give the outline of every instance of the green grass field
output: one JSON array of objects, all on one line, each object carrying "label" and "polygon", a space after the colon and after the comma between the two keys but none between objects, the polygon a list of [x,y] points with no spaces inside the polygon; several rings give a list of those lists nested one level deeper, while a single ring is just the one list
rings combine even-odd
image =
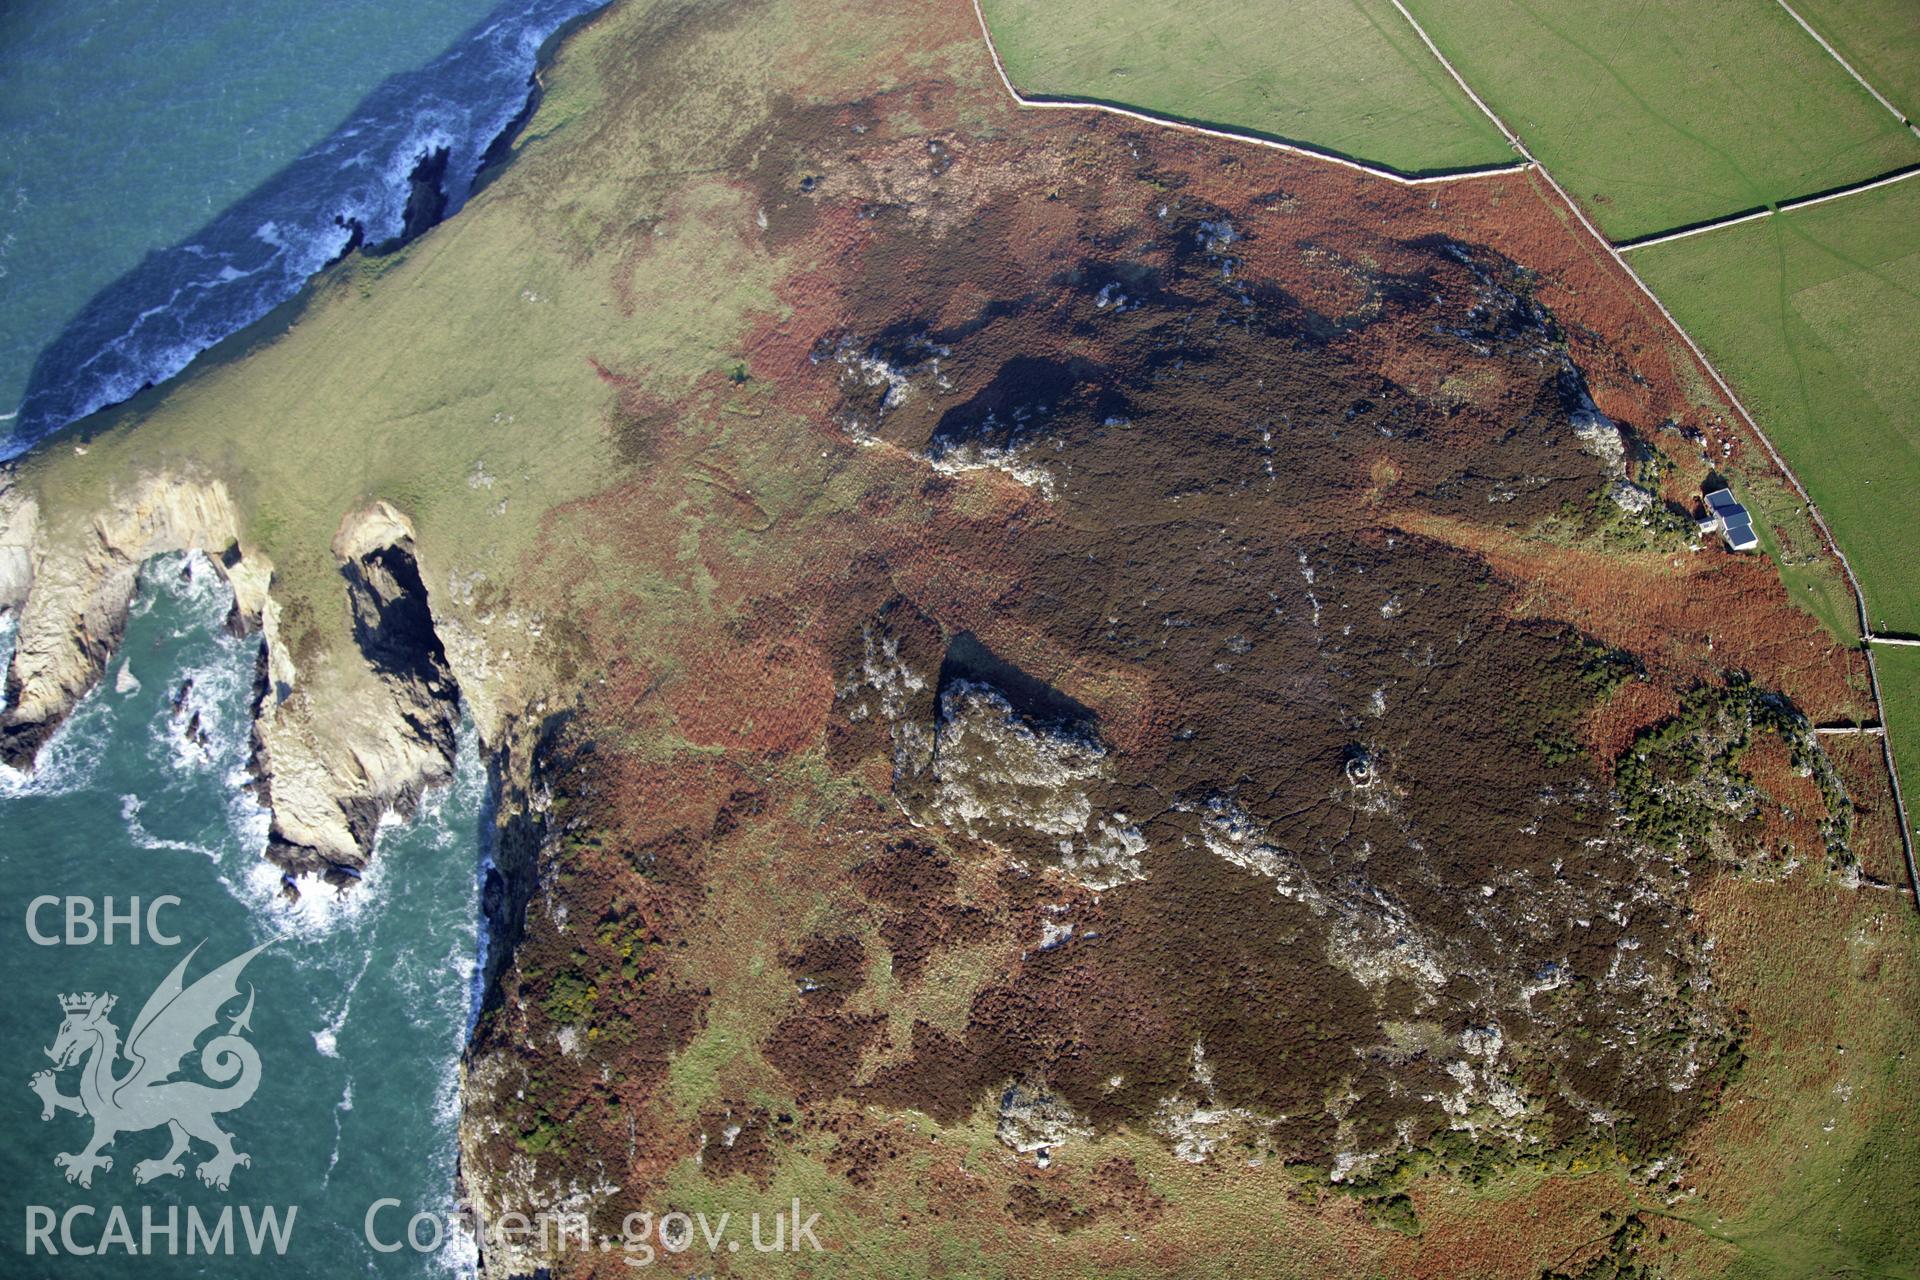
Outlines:
[{"label": "green grass field", "polygon": [[1876,650],[1875,659],[1889,735],[1909,807],[1909,817],[1913,816],[1913,806],[1920,797],[1913,793],[1914,780],[1920,779],[1920,649],[1882,646]]},{"label": "green grass field", "polygon": [[1852,648],[1861,644],[1861,629],[1854,595],[1838,563],[1827,553],[1826,546],[1794,490],[1774,478],[1771,461],[1750,458],[1753,467],[1729,468],[1736,493],[1755,516],[1754,527],[1765,554],[1772,558],[1791,599],[1818,619],[1837,641]]},{"label": "green grass field", "polygon": [[1920,338],[1920,178],[1830,203],[1633,252],[1631,262],[1728,376],[1812,493],[1863,581],[1875,630],[1920,631],[1920,369],[1913,358]]},{"label": "green grass field", "polygon": [[1138,0],[983,0],[984,12],[1009,75],[1023,93],[1096,99],[1195,122],[1233,127],[1334,152],[1411,173],[1503,164],[1516,158],[1500,133],[1464,95],[1387,0],[1297,0],[1280,19],[1274,9],[1249,8],[1240,0],[1192,0],[1179,6]]},{"label": "green grass field", "polygon": [[1909,0],[1791,0],[1795,9],[1885,96],[1911,119],[1920,111],[1920,6]]},{"label": "green grass field", "polygon": [[1614,240],[1628,239],[1867,178],[1920,160],[1920,141],[1879,105],[1776,4],[1759,0],[1677,0],[1634,6],[1547,4],[1536,0],[1407,0],[1408,7],[1466,79]]}]

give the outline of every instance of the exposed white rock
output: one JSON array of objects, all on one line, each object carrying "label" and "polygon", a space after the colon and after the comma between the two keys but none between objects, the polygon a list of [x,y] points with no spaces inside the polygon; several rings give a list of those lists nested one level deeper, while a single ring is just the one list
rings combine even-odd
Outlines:
[{"label": "exposed white rock", "polygon": [[859,356],[848,355],[842,359],[843,365],[865,385],[872,387],[886,387],[881,404],[883,409],[892,409],[905,402],[909,395],[910,383],[907,371],[896,369],[885,361],[871,355]]},{"label": "exposed white rock", "polygon": [[1283,850],[1267,841],[1264,824],[1259,824],[1237,803],[1221,794],[1208,799],[1201,817],[1200,837],[1205,848],[1215,856],[1252,873],[1273,880],[1277,891],[1284,897],[1305,903],[1317,914],[1324,914],[1328,905],[1293,858]]},{"label": "exposed white rock", "polygon": [[1233,1143],[1264,1151],[1264,1142],[1277,1120],[1243,1108],[1222,1105],[1215,1095],[1212,1069],[1202,1044],[1197,1042],[1191,1051],[1190,1070],[1191,1091],[1185,1089],[1161,1100],[1150,1126],[1169,1141],[1174,1157],[1189,1163],[1203,1163],[1224,1144]]},{"label": "exposed white rock", "polygon": [[1653,493],[1622,478],[1616,478],[1609,489],[1609,497],[1620,510],[1631,515],[1644,515],[1652,509],[1657,499]]},{"label": "exposed white rock", "polygon": [[[1048,499],[1055,497],[1055,481],[1051,472],[1029,459],[1021,448],[971,441],[949,445],[930,455],[928,460],[933,469],[944,474],[956,474],[989,469],[1002,471],[1019,483],[1035,490]],[[986,421],[989,427],[994,425],[991,413]]]},{"label": "exposed white rock", "polygon": [[1039,950],[1048,950],[1060,945],[1071,937],[1075,927],[1072,922],[1062,922],[1044,919],[1041,923],[1041,933],[1039,943]]},{"label": "exposed white rock", "polygon": [[863,628],[863,660],[860,674],[866,685],[878,694],[880,714],[889,721],[896,720],[905,714],[907,697],[927,687],[924,677],[910,669],[900,658],[898,638],[890,636],[876,637],[871,626]]},{"label": "exposed white rock", "polygon": [[[267,692],[254,724],[254,764],[272,815],[269,854],[289,869],[309,871],[363,866],[382,816],[409,809],[424,787],[450,777],[456,686],[450,675],[426,679],[377,669],[378,663],[330,662],[314,674],[299,671],[281,634],[281,606],[272,593],[274,566],[260,551],[245,545],[235,505],[223,482],[161,470],[110,489],[99,510],[43,513],[37,500],[0,473],[0,604],[17,613],[19,627],[8,673],[19,695],[0,717],[0,754],[17,767],[28,767],[41,744],[87,690],[102,679],[125,625],[141,565],[152,556],[199,551],[234,591],[236,623],[260,631]],[[348,572],[350,602],[362,611],[360,637],[379,636],[393,600],[354,597],[401,591],[386,567],[386,548],[402,548],[408,567],[418,562],[411,523],[390,504],[378,503],[345,519],[332,549]],[[402,649],[412,641],[438,649],[421,600],[413,608],[419,637],[385,639]],[[139,686],[124,663],[114,682],[122,693]],[[498,728],[506,713],[494,704],[482,732]],[[462,654],[463,665],[477,664],[483,645]]]},{"label": "exposed white rock", "polygon": [[1626,442],[1617,423],[1597,408],[1587,391],[1582,387],[1575,407],[1570,416],[1570,424],[1583,450],[1600,461],[1607,473],[1617,478],[1625,476]]},{"label": "exposed white rock", "polygon": [[1447,984],[1448,976],[1433,947],[1398,905],[1377,896],[1365,903],[1343,903],[1328,940],[1327,955],[1329,962],[1350,972],[1362,985],[1378,992],[1396,978],[1405,978],[1421,991],[1432,992]]},{"label": "exposed white rock", "polygon": [[1116,813],[1109,817],[1098,819],[1082,842],[1063,841],[1060,865],[1072,877],[1093,890],[1103,891],[1127,882],[1144,879],[1146,874],[1139,857],[1149,846],[1137,827],[1125,825],[1126,814]]},{"label": "exposed white rock", "polygon": [[1094,798],[1113,771],[1106,749],[1095,739],[1070,730],[1030,724],[990,685],[957,679],[942,693],[932,759],[934,785],[930,806],[932,816],[975,837],[1004,844],[1020,837],[1039,838],[1056,849],[1060,867],[1089,887],[1104,889],[1144,877],[1139,858],[1148,844],[1121,812],[1097,816]]},{"label": "exposed white rock", "polygon": [[1021,1082],[1010,1086],[1002,1096],[996,1130],[998,1141],[1018,1153],[1025,1154],[1059,1147],[1071,1139],[1091,1137],[1091,1126],[1041,1086]]},{"label": "exposed white rock", "polygon": [[[46,527],[37,501],[0,480],[0,603],[19,608],[19,624],[9,673],[19,693],[0,720],[0,756],[16,767],[28,767],[40,744],[102,675],[124,628],[141,564],[152,555],[199,550],[223,568],[221,554],[237,542],[238,520],[224,484],[160,473],[111,495],[106,507],[85,517],[69,512],[57,530]],[[247,620],[257,620],[265,597],[262,578],[228,572],[240,611]]]},{"label": "exposed white rock", "polygon": [[[346,575],[360,643],[375,646],[364,667],[336,663],[304,684],[275,683],[255,723],[257,754],[272,813],[269,853],[281,864],[300,872],[364,866],[381,816],[391,812],[408,813],[424,788],[451,777],[457,687],[427,653],[439,649],[424,599],[411,598],[422,589],[412,522],[388,503],[378,502],[343,519],[331,547]],[[420,672],[398,670],[390,649],[418,657]],[[408,618],[420,635],[389,635],[401,622]],[[268,636],[270,667],[275,642]]]},{"label": "exposed white rock", "polygon": [[1242,869],[1273,881],[1280,896],[1302,903],[1316,915],[1330,917],[1327,951],[1328,962],[1351,973],[1363,986],[1378,991],[1396,978],[1410,979],[1419,990],[1433,992],[1447,983],[1447,973],[1436,948],[1397,903],[1374,890],[1330,896],[1319,888],[1294,856],[1267,840],[1265,827],[1227,796],[1214,795],[1200,812],[1199,839],[1208,852]]},{"label": "exposed white rock", "polygon": [[1190,1163],[1204,1163],[1221,1144],[1226,1142],[1258,1118],[1239,1109],[1215,1106],[1176,1096],[1163,1101],[1153,1119],[1153,1129],[1169,1140],[1175,1158]]},{"label": "exposed white rock", "polygon": [[940,374],[940,360],[951,353],[949,349],[926,341],[922,338],[909,343],[909,349],[916,358],[904,363],[893,363],[872,348],[863,348],[851,340],[843,340],[834,350],[833,357],[852,381],[870,388],[885,388],[880,407],[881,415],[907,402],[913,390],[913,379],[923,374],[935,389],[946,389],[951,383]]},{"label": "exposed white rock", "polygon": [[0,609],[16,610],[25,602],[32,579],[32,568],[39,531],[39,508],[36,500],[13,486],[5,475],[0,475]]}]

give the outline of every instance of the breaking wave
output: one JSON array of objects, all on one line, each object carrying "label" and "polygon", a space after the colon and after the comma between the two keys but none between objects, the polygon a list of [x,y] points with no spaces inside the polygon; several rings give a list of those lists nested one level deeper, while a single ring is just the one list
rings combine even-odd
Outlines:
[{"label": "breaking wave", "polygon": [[[86,694],[42,747],[32,771],[18,770],[0,763],[0,800],[29,796],[56,796],[68,794],[87,786],[93,780],[109,728],[111,712],[102,702],[98,687]],[[0,673],[11,666],[17,623],[14,613],[10,612],[0,619],[5,624],[4,643],[0,645]]]},{"label": "breaking wave", "polygon": [[[273,1050],[277,1071],[296,1074],[331,1113],[331,1141],[317,1114],[260,1116],[254,1133],[281,1148],[308,1152],[309,1165],[272,1174],[310,1197],[316,1217],[331,1213],[356,1232],[369,1195],[395,1194],[450,1219],[447,1242],[422,1269],[471,1276],[478,1249],[456,1212],[460,1065],[479,953],[477,864],[488,813],[489,780],[473,723],[462,717],[453,780],[424,798],[412,822],[383,821],[367,876],[344,896],[309,881],[295,903],[285,900],[279,872],[261,856],[269,818],[247,787],[256,636],[236,636],[224,625],[234,600],[216,567],[201,555],[155,557],[142,569],[125,638],[104,677],[48,743],[33,774],[0,776],[0,834],[10,819],[9,803],[41,807],[50,796],[76,818],[72,837],[0,847],[0,863],[42,857],[53,867],[101,844],[142,851],[190,909],[227,897],[199,919],[241,918],[257,941],[275,937],[275,951],[301,979],[273,985],[275,1007],[284,1015]],[[0,667],[11,658],[16,618],[0,614]],[[342,1262],[358,1275],[376,1271],[371,1254]],[[363,1089],[356,1108],[355,1080],[378,1077],[380,1089]],[[84,826],[98,815],[106,831]]]},{"label": "breaking wave", "polygon": [[448,51],[421,69],[392,77],[362,101],[343,125],[182,244],[150,254],[140,265],[93,298],[37,360],[8,438],[0,439],[0,460],[16,456],[59,428],[174,376],[207,348],[268,314],[349,246],[356,225],[370,244],[401,235],[415,167],[438,150],[448,152],[442,186],[449,217],[465,203],[492,147],[524,110],[539,47],[566,23],[600,8],[607,0],[510,0]]}]

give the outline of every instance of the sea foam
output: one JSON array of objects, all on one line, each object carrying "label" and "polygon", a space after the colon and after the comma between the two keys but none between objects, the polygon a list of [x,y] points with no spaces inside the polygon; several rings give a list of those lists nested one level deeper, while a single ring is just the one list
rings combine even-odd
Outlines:
[{"label": "sea foam", "polygon": [[449,217],[466,202],[491,146],[523,110],[539,46],[561,25],[601,7],[606,0],[508,0],[491,18],[425,67],[389,79],[358,105],[346,123],[182,243],[155,253],[88,303],[37,359],[10,435],[0,440],[0,461],[17,455],[59,428],[177,375],[201,352],[292,298],[308,280],[348,247],[356,225],[372,245],[402,234],[414,168],[426,155],[444,148],[448,154],[443,190]]}]

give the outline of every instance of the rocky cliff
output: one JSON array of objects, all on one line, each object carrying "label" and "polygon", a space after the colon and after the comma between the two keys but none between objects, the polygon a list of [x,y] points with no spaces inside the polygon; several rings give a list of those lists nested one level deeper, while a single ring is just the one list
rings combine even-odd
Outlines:
[{"label": "rocky cliff", "polygon": [[[410,519],[383,500],[344,516],[331,549],[339,571],[337,645],[308,645],[297,659],[286,638],[272,561],[248,541],[227,486],[218,479],[159,470],[109,490],[107,502],[91,512],[43,511],[41,500],[9,476],[0,481],[0,607],[19,613],[16,647],[6,676],[6,709],[0,716],[0,761],[27,770],[58,726],[102,676],[123,632],[141,564],[150,557],[180,550],[205,552],[234,591],[233,627],[259,636],[253,759],[259,795],[272,814],[267,856],[288,872],[290,890],[306,874],[343,886],[361,875],[384,813],[409,813],[425,789],[449,778],[465,675],[491,677],[499,668],[471,626],[450,622],[453,645],[444,643]],[[479,701],[483,738],[497,740],[506,714],[492,691]]]},{"label": "rocky cliff", "polygon": [[15,768],[30,767],[37,753],[78,700],[98,680],[124,628],[140,564],[149,557],[173,551],[199,550],[213,558],[234,588],[237,614],[249,625],[261,623],[270,567],[246,562],[237,552],[237,522],[226,487],[219,483],[160,472],[116,494],[106,508],[50,527],[37,498],[6,480],[0,483],[0,607],[19,610],[16,647],[7,675],[6,711],[0,718],[0,760]]}]

